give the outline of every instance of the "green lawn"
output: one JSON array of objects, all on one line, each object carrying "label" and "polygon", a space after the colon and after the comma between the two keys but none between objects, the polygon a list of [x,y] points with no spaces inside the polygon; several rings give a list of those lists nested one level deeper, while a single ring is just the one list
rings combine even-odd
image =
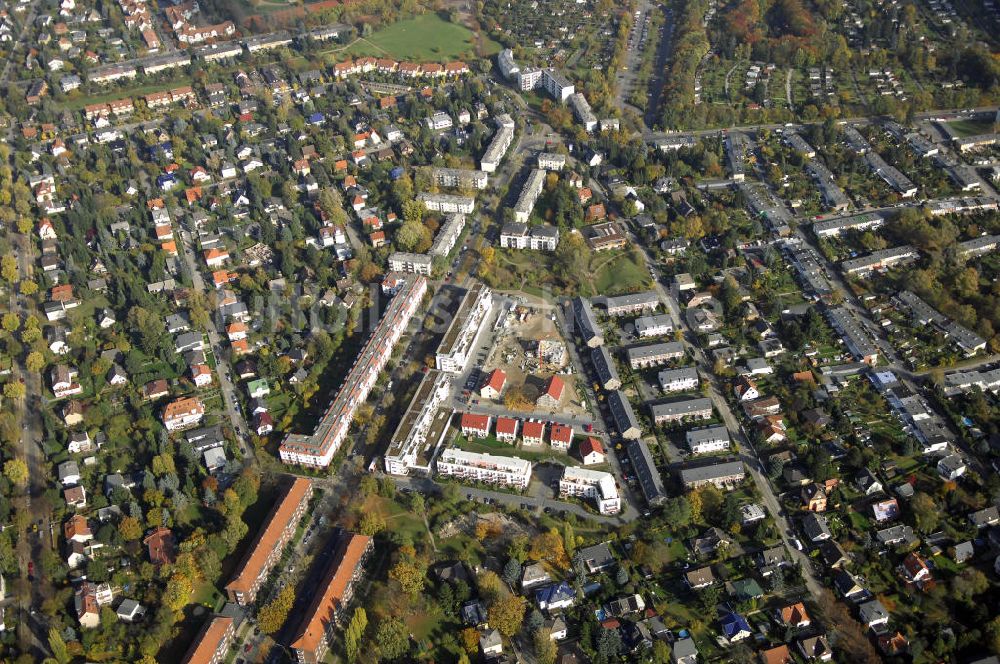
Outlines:
[{"label": "green lawn", "polygon": [[946,123],[951,130],[959,137],[963,137],[993,132],[993,123],[988,121],[980,120],[959,120]]},{"label": "green lawn", "polygon": [[590,263],[593,270],[595,288],[597,293],[609,295],[650,288],[651,283],[648,273],[642,264],[634,260],[629,252],[622,252],[611,260],[604,260],[608,256],[596,253]]},{"label": "green lawn", "polygon": [[[436,13],[428,13],[390,25],[356,42],[346,50],[347,55],[356,56],[390,57],[400,60],[412,60],[422,62],[440,62],[459,59],[472,59],[476,57],[475,34],[464,26],[446,21]],[[491,55],[499,50],[499,44],[484,38],[484,56]]]}]

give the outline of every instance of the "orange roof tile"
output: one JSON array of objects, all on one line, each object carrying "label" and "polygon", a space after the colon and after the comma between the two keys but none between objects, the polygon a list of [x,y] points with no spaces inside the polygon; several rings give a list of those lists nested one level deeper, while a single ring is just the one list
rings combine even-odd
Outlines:
[{"label": "orange roof tile", "polygon": [[296,526],[291,520],[301,502],[312,493],[312,481],[306,478],[296,478],[283,495],[275,504],[252,546],[238,567],[233,578],[225,587],[226,591],[241,592],[249,592],[256,580],[268,572],[265,568],[268,557],[277,543],[282,539],[282,535],[286,528]]},{"label": "orange roof tile", "polygon": [[222,645],[227,639],[227,634],[233,627],[233,618],[217,615],[208,620],[200,632],[191,648],[185,656],[182,664],[206,664],[215,661],[216,656]]},{"label": "orange roof tile", "polygon": [[291,644],[292,648],[311,652],[315,651],[326,631],[326,627],[332,619],[332,614],[339,609],[347,588],[371,541],[372,537],[351,533],[338,544],[338,553],[334,558],[325,576],[321,591],[316,594],[305,616],[296,638]]}]

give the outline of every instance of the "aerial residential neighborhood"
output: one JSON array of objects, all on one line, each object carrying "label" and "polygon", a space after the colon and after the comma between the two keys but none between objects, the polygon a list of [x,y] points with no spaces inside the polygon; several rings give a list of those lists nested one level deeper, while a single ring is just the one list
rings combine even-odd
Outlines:
[{"label": "aerial residential neighborhood", "polygon": [[13,0],[0,4],[0,275],[3,287],[0,362],[0,659],[4,662],[229,662],[741,663],[851,662],[995,664],[1000,652],[1000,7],[995,0],[914,0],[868,3],[553,0],[256,2]]}]

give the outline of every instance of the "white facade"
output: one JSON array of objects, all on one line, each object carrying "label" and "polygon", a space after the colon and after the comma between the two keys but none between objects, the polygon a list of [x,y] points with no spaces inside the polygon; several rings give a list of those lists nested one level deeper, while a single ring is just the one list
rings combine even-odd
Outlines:
[{"label": "white facade", "polygon": [[553,68],[542,70],[541,79],[541,86],[554,98],[564,103],[575,91],[575,86],[568,78]]},{"label": "white facade", "polygon": [[446,213],[455,213],[470,214],[474,211],[475,199],[470,197],[439,194],[420,193],[416,199],[423,203],[427,211],[432,211]]},{"label": "white facade", "polygon": [[464,214],[450,214],[446,219],[435,238],[429,253],[432,257],[448,255],[454,247],[464,228],[466,217]]},{"label": "white facade", "polygon": [[662,391],[667,392],[684,391],[697,389],[700,383],[698,373],[695,368],[679,368],[659,371],[658,378]]},{"label": "white facade", "polygon": [[433,171],[433,177],[438,186],[455,188],[460,187],[468,187],[482,190],[486,188],[488,184],[488,174],[484,171],[480,171],[468,169],[436,168]]},{"label": "white facade", "polygon": [[[428,439],[438,418],[439,407],[451,396],[451,377],[443,373],[436,373],[425,378],[427,386],[420,386],[394,434],[384,460],[385,472],[395,475],[408,475],[412,469],[430,475],[430,461],[434,450],[441,440]],[[442,413],[441,416],[450,419],[450,413]],[[447,429],[446,425],[440,429],[443,436]]]},{"label": "white facade", "polygon": [[691,430],[686,433],[686,442],[692,454],[702,454],[722,451],[730,449],[730,439],[728,431],[725,426],[716,426],[699,429]]},{"label": "white facade", "polygon": [[635,324],[636,332],[639,338],[646,338],[662,336],[671,333],[674,329],[672,321],[669,315],[663,314],[651,316],[642,316],[636,319]]},{"label": "white facade", "polygon": [[602,515],[617,514],[621,509],[621,501],[614,478],[610,473],[574,467],[566,467],[559,484],[561,496],[575,496],[588,498],[596,500],[599,511]]},{"label": "white facade", "polygon": [[465,451],[457,448],[450,448],[443,451],[436,463],[437,472],[443,476],[456,478],[460,480],[486,483],[520,489],[527,488],[530,478],[532,465],[529,461],[515,457],[496,456]]},{"label": "white facade", "polygon": [[450,373],[458,373],[465,369],[471,351],[488,318],[493,306],[492,291],[483,284],[476,284],[467,292],[438,349],[436,356],[436,369]]},{"label": "white facade", "polygon": [[388,260],[391,271],[420,274],[429,276],[432,271],[432,261],[431,257],[425,254],[419,254],[404,252],[395,252],[390,255]]},{"label": "white facade", "polygon": [[538,155],[538,168],[549,171],[560,171],[566,166],[566,156],[561,154],[553,153],[547,153],[543,152]]},{"label": "white facade", "polygon": [[529,220],[536,201],[542,191],[546,174],[544,170],[534,168],[528,177],[516,203],[514,207],[514,217],[516,222],[525,223]]},{"label": "white facade", "polygon": [[514,136],[514,127],[501,126],[497,131],[485,152],[481,160],[481,170],[488,173],[495,172],[504,156],[512,141]]}]

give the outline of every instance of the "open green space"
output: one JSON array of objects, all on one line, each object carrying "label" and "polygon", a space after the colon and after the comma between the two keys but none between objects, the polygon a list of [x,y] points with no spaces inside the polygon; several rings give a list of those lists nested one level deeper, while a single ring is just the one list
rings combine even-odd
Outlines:
[{"label": "open green space", "polygon": [[954,133],[958,138],[988,133],[993,132],[993,123],[985,120],[975,120],[969,119],[967,120],[959,120],[945,123]]},{"label": "open green space", "polygon": [[630,252],[623,252],[607,261],[602,261],[605,256],[597,253],[591,261],[594,276],[593,281],[597,292],[603,294],[612,294],[643,289],[650,287],[650,279],[647,272]]},{"label": "open green space", "polygon": [[[358,40],[345,50],[346,54],[353,56],[391,57],[398,60],[412,60],[422,62],[435,62],[476,57],[476,35],[466,27],[446,20],[434,13],[428,13],[395,23],[375,32],[369,36]],[[482,55],[491,55],[501,49],[498,43],[485,39],[483,43],[484,51]]]}]

